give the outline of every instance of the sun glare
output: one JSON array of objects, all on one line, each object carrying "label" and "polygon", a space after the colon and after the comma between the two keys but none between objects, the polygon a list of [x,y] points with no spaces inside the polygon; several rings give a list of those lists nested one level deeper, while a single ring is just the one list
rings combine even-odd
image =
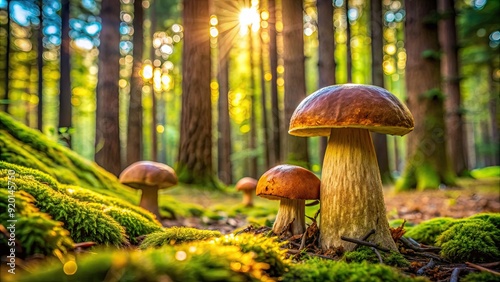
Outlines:
[{"label": "sun glare", "polygon": [[252,7],[253,8],[243,8],[240,13],[239,18],[241,29],[242,34],[246,34],[247,32],[247,27],[251,27],[254,31],[258,30],[260,23],[260,16],[256,8]]}]

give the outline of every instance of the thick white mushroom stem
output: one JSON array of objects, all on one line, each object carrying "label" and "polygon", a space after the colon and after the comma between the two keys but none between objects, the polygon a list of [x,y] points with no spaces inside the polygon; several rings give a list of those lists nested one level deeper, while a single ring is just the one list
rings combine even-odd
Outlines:
[{"label": "thick white mushroom stem", "polygon": [[273,227],[273,232],[278,235],[284,232],[289,231],[294,235],[300,234],[304,233],[305,229],[305,200],[296,199],[292,200],[292,199],[281,198],[279,207],[277,215]]},{"label": "thick white mushroom stem", "polygon": [[147,186],[146,187],[142,187],[142,193],[141,197],[140,206],[141,207],[147,210],[156,215],[157,219],[161,221],[161,218],[158,205],[158,187]]},{"label": "thick white mushroom stem", "polygon": [[369,130],[361,129],[341,128],[343,129],[332,129],[324,159],[320,192],[321,215],[320,220],[320,239],[322,250],[342,246],[347,251],[354,250],[355,244],[341,240],[341,236],[359,239],[371,230],[375,230],[374,234],[370,236],[368,240],[391,250],[398,251],[395,243],[391,236],[386,214],[382,185],[375,153]]},{"label": "thick white mushroom stem", "polygon": [[243,197],[242,204],[247,207],[252,207],[253,205],[253,195],[255,192],[255,190],[244,190],[243,193]]}]

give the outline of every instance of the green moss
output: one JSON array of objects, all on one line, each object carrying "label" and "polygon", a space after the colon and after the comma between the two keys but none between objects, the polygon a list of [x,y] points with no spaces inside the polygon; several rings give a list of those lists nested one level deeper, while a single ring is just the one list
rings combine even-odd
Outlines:
[{"label": "green moss", "polygon": [[152,223],[161,226],[160,222],[156,218],[152,213],[138,206],[132,204],[127,201],[115,197],[103,195],[93,191],[76,186],[70,185],[59,185],[64,193],[73,198],[85,202],[102,204],[108,206],[113,206],[118,207],[132,211],[143,217]]},{"label": "green moss", "polygon": [[[359,263],[365,261],[371,263],[379,263],[379,260],[375,252],[371,248],[364,246],[360,246],[357,250],[350,252],[345,253],[343,258],[346,262],[353,263]],[[409,262],[400,253],[394,252],[386,253],[388,252],[379,252],[381,256],[384,263],[391,266],[404,267],[409,266]]]},{"label": "green moss", "polygon": [[500,213],[482,213],[478,214],[468,217],[467,220],[473,220],[477,219],[481,220],[486,221],[493,224],[496,228],[500,229]]},{"label": "green moss", "polygon": [[140,246],[141,249],[146,249],[152,247],[159,247],[165,245],[181,244],[181,243],[193,241],[198,240],[204,240],[213,238],[218,237],[222,235],[219,231],[203,230],[193,228],[185,227],[171,227],[158,231],[154,232],[146,236]]},{"label": "green moss", "polygon": [[405,237],[409,237],[423,244],[432,245],[436,244],[436,239],[439,235],[450,227],[454,223],[455,219],[446,217],[438,217],[440,218],[435,218],[422,222],[408,230],[405,234]]},{"label": "green moss", "polygon": [[485,262],[498,260],[500,256],[500,230],[493,224],[487,221],[476,219],[469,219],[460,221],[454,224],[440,235],[436,238],[437,245],[442,248],[440,254],[451,261],[458,262],[468,261],[473,262]]},{"label": "green moss", "polygon": [[125,228],[125,231],[130,243],[135,244],[138,242],[137,237],[161,230],[160,226],[151,222],[139,214],[129,210],[114,206],[107,206],[103,204],[94,203],[90,203],[86,206],[100,210],[104,213],[110,216],[120,225]]},{"label": "green moss", "polygon": [[133,201],[134,197],[134,192],[126,186],[120,184],[116,177],[94,163],[85,159],[69,149],[51,140],[39,131],[30,128],[15,120],[7,114],[0,112],[0,160],[39,170],[46,173],[55,178],[61,183],[77,185],[81,187],[93,189],[102,189],[107,190],[112,194],[127,200]]},{"label": "green moss", "polygon": [[285,256],[286,251],[280,247],[285,243],[279,243],[276,237],[266,237],[262,235],[249,234],[245,233],[240,235],[235,236],[232,234],[217,238],[213,240],[216,245],[231,246],[237,246],[245,253],[253,253],[256,261],[269,264],[269,268],[267,272],[271,277],[277,277],[283,275],[289,266],[290,262]]},{"label": "green moss", "polygon": [[477,179],[493,177],[500,177],[500,166],[489,166],[491,167],[487,167],[476,169],[475,169],[470,172],[473,177]]},{"label": "green moss", "polygon": [[484,282],[498,282],[500,281],[500,277],[497,275],[491,273],[485,272],[473,272],[468,274],[464,277],[460,279],[460,282],[475,282],[479,281]]},{"label": "green moss", "polygon": [[[9,255],[10,248],[15,247],[21,247],[22,255],[18,251],[15,256],[22,257],[30,256],[36,254],[50,255],[56,253],[64,254],[73,248],[73,242],[70,237],[68,231],[62,227],[63,223],[58,221],[52,220],[49,215],[41,212],[33,205],[34,197],[23,191],[18,191],[14,194],[10,194],[7,189],[0,189],[0,221],[6,224],[4,228],[8,228],[10,224],[6,221],[12,219],[16,220],[15,225],[16,246],[9,245],[9,241],[4,236],[0,236],[1,255]],[[9,206],[9,197],[15,199],[15,206]],[[14,207],[14,211],[8,209]]]},{"label": "green moss", "polygon": [[32,272],[34,274],[16,275],[16,281],[27,281],[31,282],[44,281],[115,281],[141,281],[145,282],[168,281],[233,281],[237,282],[250,281],[270,281],[264,271],[269,265],[255,261],[253,253],[243,253],[237,246],[223,246],[211,244],[185,244],[177,246],[164,246],[158,249],[150,249],[143,251],[118,251],[100,250],[97,254],[81,256],[76,262],[78,267],[76,273],[69,275],[64,274],[63,268],[58,261],[39,267]]},{"label": "green moss", "polygon": [[380,264],[371,264],[366,262],[358,263],[348,263],[340,261],[324,260],[314,258],[295,265],[284,275],[282,281],[314,281],[331,282],[370,281],[392,281],[396,282],[417,281],[427,281],[427,279],[420,277],[412,278],[403,274],[395,268]]},{"label": "green moss", "polygon": [[[116,221],[104,212],[94,208],[89,207],[84,203],[78,201],[66,195],[60,193],[54,190],[49,186],[34,179],[16,178],[15,182],[17,189],[29,193],[36,200],[35,205],[41,211],[50,215],[54,220],[63,222],[65,227],[70,233],[72,239],[76,242],[93,241],[100,244],[110,244],[120,246],[126,242],[125,231]],[[0,170],[0,189],[8,189],[8,181],[7,170]]]}]

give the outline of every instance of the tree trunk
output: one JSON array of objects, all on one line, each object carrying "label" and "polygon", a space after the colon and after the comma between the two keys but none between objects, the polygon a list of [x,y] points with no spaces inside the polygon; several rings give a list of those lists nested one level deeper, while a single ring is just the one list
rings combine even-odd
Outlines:
[{"label": "tree trunk", "polygon": [[261,39],[260,42],[259,53],[260,62],[259,60],[260,70],[261,97],[262,119],[262,126],[264,142],[263,141],[264,149],[264,162],[266,171],[271,167],[271,160],[270,151],[272,144],[269,134],[268,111],[267,105],[268,103],[268,96],[267,92],[265,76],[264,57],[264,49],[265,43],[262,37],[262,27],[259,34]]},{"label": "tree trunk", "polygon": [[443,78],[442,86],[444,95],[446,96],[445,105],[446,110],[447,146],[448,152],[454,172],[459,175],[466,173],[468,169],[465,143],[466,137],[464,129],[463,113],[461,104],[460,81],[458,58],[458,47],[456,25],[455,21],[456,15],[454,5],[454,0],[438,0],[439,11],[443,18],[439,23],[439,38],[442,50],[441,65],[441,71]]},{"label": "tree trunk", "polygon": [[143,127],[142,120],[143,111],[142,108],[142,96],[143,80],[140,74],[142,68],[143,48],[144,44],[143,29],[143,21],[144,11],[142,5],[142,1],[136,0],[134,2],[134,17],[133,26],[134,30],[133,39],[133,70],[130,85],[130,94],[128,114],[126,161],[125,166],[128,166],[135,162],[139,161],[143,159],[142,152],[143,139],[142,128]]},{"label": "tree trunk", "polygon": [[269,45],[271,80],[271,108],[272,128],[273,132],[272,136],[273,144],[273,165],[280,163],[282,158],[281,139],[281,117],[280,119],[281,112],[279,108],[279,103],[277,81],[278,74],[277,73],[278,62],[277,45],[276,16],[276,5],[275,0],[268,0],[269,20]]},{"label": "tree trunk", "polygon": [[[371,51],[372,55],[372,84],[384,88],[384,74],[382,65],[383,63],[383,27],[382,0],[371,0],[371,29],[372,47]],[[389,166],[389,160],[387,142],[387,137],[385,134],[373,133],[372,136],[382,181],[384,184],[393,182]]]},{"label": "tree trunk", "polygon": [[[318,87],[320,88],[336,84],[335,74],[336,64],[334,56],[335,48],[333,21],[333,8],[332,1],[328,0],[317,0],[318,22],[318,38],[319,42],[318,53],[318,62],[319,82]],[[320,137],[320,148],[319,152],[320,156],[320,162],[322,164],[327,145],[327,137]]]},{"label": "tree trunk", "polygon": [[249,176],[253,178],[258,178],[257,163],[257,156],[255,153],[257,148],[256,143],[257,136],[256,109],[257,106],[255,76],[254,51],[253,32],[250,26],[248,29],[249,51],[250,78],[250,105],[251,109],[250,120],[249,145],[249,150],[253,153],[249,155]]},{"label": "tree trunk", "polygon": [[43,53],[44,49],[43,44],[43,0],[40,0],[39,4],[40,18],[39,28],[37,36],[37,59],[38,79],[37,83],[38,83],[38,95],[37,116],[37,126],[38,130],[43,131]]},{"label": "tree trunk", "polygon": [[423,1],[409,0],[405,2],[407,13],[405,31],[407,58],[406,81],[408,96],[408,106],[413,115],[416,122],[414,131],[408,135],[407,157],[406,166],[401,177],[396,184],[396,190],[404,190],[415,187],[419,190],[428,189],[436,189],[441,185],[455,185],[455,175],[451,169],[446,151],[446,140],[443,103],[444,98],[440,90],[440,63],[438,55],[439,46],[436,22],[431,22],[427,19],[437,11],[436,1],[430,0]]},{"label": "tree trunk", "polygon": [[500,165],[499,149],[500,145],[499,132],[498,134],[499,123],[498,106],[500,102],[498,92],[499,94],[498,80],[495,84],[494,75],[494,68],[493,61],[490,61],[488,65],[488,83],[490,91],[489,92],[490,94],[488,106],[489,119],[490,129],[490,139],[492,150],[490,153],[492,154],[492,160],[491,165],[496,166]]},{"label": "tree trunk", "polygon": [[[62,0],[61,17],[61,33],[62,41],[61,46],[60,69],[60,82],[59,105],[59,123],[58,127],[59,131],[59,139],[64,141],[68,147],[71,147],[71,132],[70,130],[72,126],[72,105],[71,100],[72,96],[70,70],[70,42],[69,31],[70,5],[69,0]],[[116,47],[118,49],[118,40]],[[118,66],[118,61],[116,63]]]},{"label": "tree trunk", "polygon": [[[150,86],[151,88],[151,125],[150,123],[151,131],[151,161],[157,161],[158,155],[158,136],[156,127],[157,125],[157,102],[156,91],[154,85],[153,79],[152,77]],[[149,8],[150,14],[150,22],[151,20],[150,33],[151,40],[150,49],[150,59],[154,70],[154,62],[156,58],[154,46],[152,44],[156,30],[157,26],[157,18],[155,6],[157,3],[157,1],[152,0]]]},{"label": "tree trunk", "polygon": [[[219,85],[218,118],[218,128],[219,132],[218,141],[218,176],[221,181],[226,184],[230,184],[233,183],[233,178],[231,156],[232,151],[231,128],[229,109],[229,99],[228,95],[229,91],[229,58],[231,41],[229,37],[229,29],[221,29],[218,39],[219,48],[218,52],[218,79]],[[225,26],[228,21],[226,14],[222,12],[219,16],[219,26]],[[221,11],[225,12],[225,6],[220,7]]]},{"label": "tree trunk", "polygon": [[10,59],[11,43],[11,28],[10,9],[11,1],[7,1],[7,15],[6,30],[7,28],[6,37],[6,42],[5,65],[5,79],[4,83],[5,87],[3,99],[4,101],[3,109],[5,113],[9,113],[9,103],[10,105],[9,96],[9,89],[10,85],[9,80]]},{"label": "tree trunk", "polygon": [[184,38],[182,68],[183,79],[182,84],[183,95],[182,100],[180,143],[177,173],[181,182],[216,186],[215,179],[212,169],[212,123],[210,82],[211,78],[210,44],[209,39],[209,0],[184,0],[183,12],[184,28]]},{"label": "tree trunk", "polygon": [[[304,51],[303,26],[303,13],[302,0],[282,0],[282,6],[283,28],[283,46],[286,46],[283,53],[284,59],[284,67],[285,71],[284,75],[285,93],[285,125],[288,127],[292,114],[299,103],[306,97],[305,74],[305,68],[304,64],[305,60]],[[309,167],[307,138],[286,135],[286,155],[287,163],[304,167]]]},{"label": "tree trunk", "polygon": [[120,1],[116,0],[102,1],[101,13],[102,27],[100,38],[101,44],[99,48],[99,67],[96,100],[97,98],[96,119],[96,150],[95,159],[97,163],[115,175],[119,175],[121,170],[120,153],[119,124],[119,90],[118,86],[119,76],[119,64],[120,54],[119,49],[120,35],[119,31],[120,21]]},{"label": "tree trunk", "polygon": [[346,63],[347,81],[348,83],[352,83],[352,65],[351,46],[351,32],[350,21],[348,16],[349,6],[349,0],[345,0],[345,6],[346,26]]}]

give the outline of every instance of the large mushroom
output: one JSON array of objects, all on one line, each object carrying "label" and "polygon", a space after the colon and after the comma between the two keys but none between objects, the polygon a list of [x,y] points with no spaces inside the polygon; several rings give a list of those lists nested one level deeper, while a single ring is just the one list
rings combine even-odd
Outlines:
[{"label": "large mushroom", "polygon": [[253,195],[255,191],[257,184],[257,180],[251,177],[243,177],[236,183],[235,188],[238,191],[242,191],[243,193],[243,205],[247,207],[252,207],[253,205]]},{"label": "large mushroom", "polygon": [[119,178],[120,182],[133,188],[142,190],[140,206],[156,215],[157,219],[161,220],[158,204],[158,191],[161,189],[168,188],[177,184],[178,180],[175,171],[169,166],[165,164],[151,161],[140,161],[134,163],[129,166],[121,173]]},{"label": "large mushroom", "polygon": [[387,219],[381,180],[374,148],[372,142],[370,131],[394,135],[404,135],[413,130],[414,124],[413,118],[407,107],[385,89],[376,86],[353,84],[327,86],[318,90],[305,98],[297,107],[290,120],[289,134],[299,136],[330,136],[324,158],[321,180],[320,199],[321,210],[320,223],[320,241],[322,249],[343,246],[345,250],[352,250],[356,245],[341,240],[341,236],[360,238],[373,229],[377,232],[370,237],[370,241],[397,252],[395,243],[391,236]]},{"label": "large mushroom", "polygon": [[278,212],[273,227],[273,232],[279,235],[285,232],[290,231],[293,235],[302,234],[305,230],[305,200],[313,200],[319,198],[320,181],[316,175],[307,169],[298,166],[290,165],[279,165],[270,169],[261,176],[257,184],[256,195],[273,200],[280,200]]}]

